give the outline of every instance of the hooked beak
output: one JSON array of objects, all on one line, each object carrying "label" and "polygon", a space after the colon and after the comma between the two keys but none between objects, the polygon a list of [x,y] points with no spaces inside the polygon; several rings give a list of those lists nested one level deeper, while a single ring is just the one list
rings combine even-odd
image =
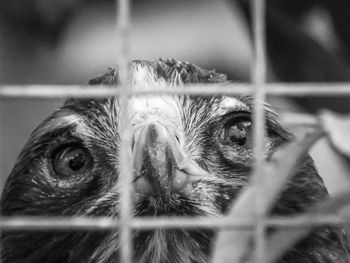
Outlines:
[{"label": "hooked beak", "polygon": [[172,193],[179,192],[185,193],[191,190],[193,182],[198,180],[203,176],[207,177],[208,173],[201,168],[195,163],[187,158],[182,147],[174,134],[165,127],[158,123],[149,123],[138,130],[135,134],[135,140],[133,150],[134,180],[135,194],[142,198],[151,195],[160,197],[165,201],[169,200]]}]

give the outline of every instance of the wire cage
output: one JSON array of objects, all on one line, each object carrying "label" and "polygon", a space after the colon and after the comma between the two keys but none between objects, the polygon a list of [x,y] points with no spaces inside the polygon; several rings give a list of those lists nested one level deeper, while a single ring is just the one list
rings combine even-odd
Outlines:
[{"label": "wire cage", "polygon": [[[30,85],[24,86],[4,85],[0,86],[0,98],[42,98],[46,99],[76,97],[80,98],[118,96],[121,102],[122,111],[121,122],[122,126],[121,165],[120,183],[121,187],[120,216],[118,220],[107,218],[29,218],[25,217],[1,218],[0,225],[1,230],[43,230],[47,229],[74,230],[116,229],[120,231],[121,262],[128,263],[132,262],[131,252],[132,236],[133,229],[178,228],[194,228],[198,227],[205,228],[228,229],[253,229],[255,233],[254,237],[256,246],[255,255],[256,262],[267,262],[266,251],[266,229],[271,226],[292,227],[315,226],[325,224],[337,225],[346,222],[342,219],[333,215],[314,216],[310,215],[296,218],[280,217],[270,217],[258,212],[254,220],[241,219],[213,218],[200,218],[196,219],[181,217],[133,218],[131,213],[132,207],[130,192],[131,188],[131,176],[132,168],[129,161],[129,123],[127,118],[128,100],[131,96],[169,94],[212,95],[227,95],[254,94],[254,140],[255,170],[262,171],[265,164],[264,155],[264,130],[265,122],[263,102],[267,96],[327,96],[343,94],[350,94],[348,84],[316,84],[306,84],[266,83],[266,72],[265,23],[265,0],[252,0],[251,11],[253,19],[253,41],[254,53],[253,66],[251,72],[252,80],[251,84],[228,85],[224,86],[209,85],[205,90],[195,85],[191,85],[186,89],[156,90],[147,91],[141,90],[129,90],[127,85],[128,75],[129,48],[130,0],[116,0],[117,11],[116,20],[117,33],[122,43],[120,52],[121,56],[119,72],[121,81],[121,88],[110,87],[106,86],[97,88],[90,86],[62,86]],[[315,117],[304,116],[304,119],[297,116],[295,120],[293,118],[289,121],[309,125],[316,125]],[[265,194],[264,189],[257,189],[255,195],[256,199],[254,205],[258,211]],[[263,175],[260,171],[254,179],[258,183],[263,181]]]}]

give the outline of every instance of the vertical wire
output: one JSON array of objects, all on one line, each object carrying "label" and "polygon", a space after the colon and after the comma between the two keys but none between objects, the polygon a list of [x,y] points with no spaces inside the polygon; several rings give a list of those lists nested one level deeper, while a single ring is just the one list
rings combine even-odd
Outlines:
[{"label": "vertical wire", "polygon": [[120,149],[120,173],[119,177],[120,197],[120,228],[119,232],[120,236],[120,262],[127,263],[132,263],[132,242],[131,231],[132,207],[131,198],[132,168],[130,160],[131,158],[131,144],[128,109],[129,79],[129,70],[128,66],[129,56],[129,35],[130,13],[130,0],[116,0],[117,22],[118,35],[121,46],[119,56],[119,78],[120,80],[122,93],[119,99],[121,112],[120,117],[120,138],[121,142]]},{"label": "vertical wire", "polygon": [[[3,137],[4,139],[2,126],[3,122],[3,118],[2,113],[1,111],[3,106],[2,103],[2,101],[4,100],[0,99],[0,194],[2,195],[5,183],[5,176],[3,168],[4,168],[4,161],[2,157],[4,151],[4,155],[5,153],[3,146]],[[1,243],[0,248],[0,263],[2,262],[2,249],[3,245]],[[1,73],[3,72],[0,72],[0,85],[2,84],[1,81]],[[0,217],[0,221],[1,221],[3,216],[1,212]],[[0,236],[3,231],[5,229],[1,229],[0,232]],[[0,211],[2,211],[1,202],[0,204]],[[0,62],[1,64],[1,60]]]},{"label": "vertical wire", "polygon": [[[2,152],[4,151],[3,144],[3,139],[2,141],[3,136],[2,131],[2,126],[3,122],[1,110],[2,110],[2,101],[0,98],[0,194],[2,194],[5,183],[5,181],[3,169],[4,165],[3,164]],[[2,244],[0,247],[0,263],[2,262]],[[0,214],[0,222],[2,219],[2,214]],[[0,234],[2,233],[3,229],[1,229]],[[0,205],[0,211],[2,210]],[[1,86],[1,81],[0,84]],[[1,75],[1,71],[0,73]]]},{"label": "vertical wire", "polygon": [[252,0],[251,5],[252,15],[254,56],[252,70],[252,79],[254,87],[254,111],[253,116],[254,124],[254,144],[255,168],[254,166],[255,175],[254,180],[259,186],[256,195],[255,205],[257,214],[256,215],[255,244],[256,249],[255,252],[255,262],[264,263],[266,262],[266,257],[265,253],[266,249],[265,230],[265,213],[260,209],[265,206],[261,205],[264,201],[263,190],[263,183],[264,173],[263,175],[265,159],[264,158],[264,147],[265,125],[265,116],[263,104],[266,95],[264,85],[266,81],[266,51],[265,28],[265,12],[266,4],[265,0]]}]

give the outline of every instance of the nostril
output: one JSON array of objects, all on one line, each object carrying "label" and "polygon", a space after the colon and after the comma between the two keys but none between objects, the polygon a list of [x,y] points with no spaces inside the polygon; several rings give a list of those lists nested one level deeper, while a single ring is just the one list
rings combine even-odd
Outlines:
[{"label": "nostril", "polygon": [[178,136],[175,134],[175,137],[178,143],[180,144],[180,140]]},{"label": "nostril", "polygon": [[135,137],[133,136],[132,138],[131,147],[132,153],[134,151],[135,141]]}]

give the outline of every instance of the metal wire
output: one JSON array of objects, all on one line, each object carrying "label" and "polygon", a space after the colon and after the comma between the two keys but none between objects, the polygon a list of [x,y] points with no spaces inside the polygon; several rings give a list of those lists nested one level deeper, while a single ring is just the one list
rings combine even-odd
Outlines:
[{"label": "metal wire", "polygon": [[253,116],[254,124],[253,128],[254,148],[254,154],[255,158],[253,184],[261,185],[255,195],[256,224],[254,237],[255,239],[255,262],[266,263],[266,258],[265,251],[266,251],[265,228],[266,228],[265,211],[261,211],[264,206],[261,202],[264,202],[264,189],[262,189],[263,185],[264,171],[264,165],[265,161],[264,157],[265,127],[265,112],[263,104],[266,96],[265,86],[266,78],[266,59],[265,34],[265,0],[252,0],[251,5],[251,12],[253,15],[252,21],[253,27],[253,40],[254,56],[252,70],[252,78],[255,91],[254,94],[254,109]]},{"label": "metal wire", "polygon": [[[96,98],[118,96],[122,95],[122,90],[107,86],[102,86],[68,85],[64,86],[60,85],[0,85],[0,98],[22,98],[60,99],[73,97],[80,98]],[[337,97],[350,96],[350,83],[264,83],[266,96],[313,97],[333,96]],[[252,94],[254,90],[254,85],[245,83],[229,83],[225,84],[205,84],[205,90],[202,84],[196,84],[186,85],[186,88],[159,89],[155,90],[134,89],[127,91],[128,96],[155,95],[172,95],[181,94],[209,96],[220,95],[233,95]]]},{"label": "metal wire", "polygon": [[[99,230],[115,230],[120,228],[122,224],[120,220],[106,217],[97,218],[79,217],[75,218],[69,217],[27,217],[20,216],[16,217],[2,217],[0,221],[0,229],[4,230],[86,230],[90,231]],[[254,218],[241,218],[229,219],[225,217],[220,218],[200,217],[144,217],[140,218],[136,217],[131,220],[129,225],[133,229],[151,230],[152,229],[172,229],[176,228],[191,229],[197,228],[210,229],[225,229],[248,230],[254,230],[256,226],[256,222]],[[342,217],[332,214],[310,214],[297,217],[292,217],[288,216],[282,217],[270,217],[265,219],[265,223],[267,227],[287,227],[291,228],[296,227],[303,227],[327,225],[350,225],[350,217]]]},{"label": "metal wire", "polygon": [[131,145],[129,117],[128,111],[129,75],[128,60],[129,62],[129,39],[130,9],[130,0],[117,0],[116,5],[118,14],[117,19],[117,25],[119,36],[121,43],[121,53],[119,57],[120,61],[119,71],[118,71],[121,84],[121,95],[119,100],[121,109],[120,123],[121,125],[121,142],[120,161],[121,165],[118,186],[120,194],[120,198],[119,202],[120,206],[120,222],[121,222],[119,230],[120,238],[120,256],[121,262],[130,263],[132,262],[132,258],[131,254],[132,248],[132,242],[130,222],[132,217],[131,187],[133,171],[131,159]]}]

